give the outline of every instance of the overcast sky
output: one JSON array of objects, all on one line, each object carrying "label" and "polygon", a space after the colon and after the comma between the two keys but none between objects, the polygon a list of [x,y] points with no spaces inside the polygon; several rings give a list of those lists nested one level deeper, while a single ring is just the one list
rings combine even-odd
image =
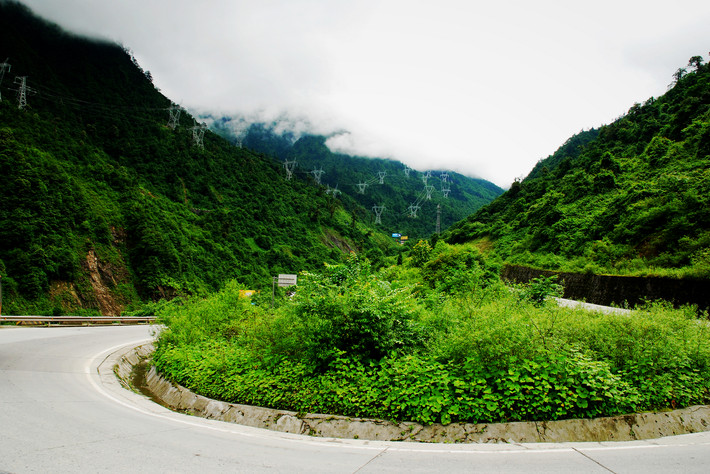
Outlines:
[{"label": "overcast sky", "polygon": [[128,47],[164,94],[189,110],[243,115],[264,121],[286,114],[317,133],[347,132],[328,140],[332,149],[352,154],[395,158],[417,169],[448,169],[487,179],[505,188],[517,177],[525,177],[538,160],[551,154],[575,132],[608,123],[626,112],[633,104],[664,93],[674,71],[685,66],[691,56],[702,55],[707,62],[710,49],[710,0],[601,0],[585,2],[570,0],[424,0],[21,0],[37,13],[72,31],[117,41]]}]

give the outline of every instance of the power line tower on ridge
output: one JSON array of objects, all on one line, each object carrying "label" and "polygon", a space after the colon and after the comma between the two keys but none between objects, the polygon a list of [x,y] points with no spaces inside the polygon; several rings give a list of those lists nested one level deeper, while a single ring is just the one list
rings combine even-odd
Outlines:
[{"label": "power line tower on ridge", "polygon": [[364,194],[366,187],[367,189],[368,184],[364,182],[359,182],[357,185],[359,193],[362,194]]},{"label": "power line tower on ridge", "polygon": [[18,100],[18,109],[22,110],[27,106],[26,95],[27,89],[26,82],[27,76],[17,76],[15,79],[15,84],[19,84],[18,95],[17,94]]},{"label": "power line tower on ridge", "polygon": [[431,171],[425,171],[427,172],[422,175],[422,179],[426,187],[429,178],[431,177]]},{"label": "power line tower on ridge", "polygon": [[381,216],[384,210],[385,210],[385,206],[379,206],[375,205],[372,209],[376,216],[375,223],[376,224],[380,224],[382,223],[381,218]]},{"label": "power line tower on ridge", "polygon": [[172,104],[168,109],[169,113],[169,119],[168,126],[174,130],[177,126],[179,122],[179,118],[181,114],[182,108],[176,104]]},{"label": "power line tower on ridge", "polygon": [[408,210],[410,214],[409,215],[410,218],[416,218],[417,216],[417,212],[420,208],[420,206],[418,205],[413,204],[409,206]]},{"label": "power line tower on ridge", "polygon": [[410,173],[412,169],[411,169],[407,164],[404,169],[405,176],[408,178],[409,178]]},{"label": "power line tower on ridge", "polygon": [[[10,72],[11,68],[11,66],[8,62],[9,58],[8,58],[2,63],[0,63],[0,84],[1,86],[2,82],[5,72]],[[0,92],[0,102],[2,99],[1,90]]]},{"label": "power line tower on ridge", "polygon": [[426,185],[425,187],[426,197],[427,200],[431,200],[431,196],[434,189],[434,186],[430,185]]},{"label": "power line tower on ridge", "polygon": [[205,131],[207,127],[206,123],[203,122],[192,127],[192,134],[194,143],[200,148],[203,149],[205,144],[203,142]]},{"label": "power line tower on ridge", "polygon": [[318,185],[322,184],[321,183],[321,178],[324,173],[324,169],[323,171],[322,168],[317,169],[316,171],[315,167],[311,172],[311,174],[313,174],[315,180]]},{"label": "power line tower on ridge", "polygon": [[386,171],[380,171],[378,172],[379,184],[383,184],[384,183],[384,179],[386,176]]},{"label": "power line tower on ridge", "polygon": [[287,180],[291,180],[293,173],[295,167],[297,162],[295,160],[289,161],[288,160],[284,162],[284,166],[287,176]]},{"label": "power line tower on ridge", "polygon": [[436,235],[440,234],[441,230],[441,208],[440,204],[437,204],[437,208],[436,225]]}]

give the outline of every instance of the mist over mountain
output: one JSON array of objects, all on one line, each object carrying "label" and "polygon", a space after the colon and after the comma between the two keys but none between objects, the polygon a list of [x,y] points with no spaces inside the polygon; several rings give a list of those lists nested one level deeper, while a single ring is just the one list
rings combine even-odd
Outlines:
[{"label": "mist over mountain", "polygon": [[292,163],[295,175],[302,179],[317,180],[325,188],[347,196],[362,207],[355,212],[362,218],[374,223],[378,219],[373,208],[382,208],[378,226],[392,233],[400,233],[411,238],[426,238],[437,231],[437,217],[440,230],[444,230],[491,201],[504,191],[487,180],[468,177],[446,169],[415,170],[396,160],[353,156],[333,151],[331,141],[348,133],[343,131],[322,135],[311,134],[312,127],[308,122],[287,117],[267,123],[260,122],[254,123],[243,117],[202,115],[202,119],[206,120],[213,130],[239,146],[258,151],[275,158],[283,165],[287,162]]},{"label": "mist over mountain", "polygon": [[8,59],[0,89],[0,265],[5,313],[90,313],[115,314],[159,298],[214,292],[232,278],[248,288],[271,292],[272,275],[320,268],[324,262],[336,262],[354,250],[377,262],[397,252],[391,238],[344,210],[342,201],[304,179],[287,180],[282,165],[259,152],[237,147],[204,128],[155,88],[150,72],[143,69],[128,50],[114,43],[84,39],[36,17],[25,6],[5,1],[0,4],[0,56]]}]

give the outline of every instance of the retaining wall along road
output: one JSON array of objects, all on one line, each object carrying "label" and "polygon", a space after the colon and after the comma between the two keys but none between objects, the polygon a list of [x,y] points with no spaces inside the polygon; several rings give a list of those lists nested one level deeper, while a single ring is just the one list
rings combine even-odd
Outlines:
[{"label": "retaining wall along road", "polygon": [[686,304],[696,305],[701,309],[706,310],[710,308],[710,280],[690,279],[678,279],[663,277],[641,277],[602,275],[548,271],[515,265],[504,265],[500,276],[505,280],[516,283],[526,283],[532,279],[542,276],[547,277],[558,274],[560,283],[564,285],[564,298],[576,300],[583,300],[589,303],[604,305],[627,305],[632,308],[646,300],[656,300],[661,299],[673,303],[676,307]]}]

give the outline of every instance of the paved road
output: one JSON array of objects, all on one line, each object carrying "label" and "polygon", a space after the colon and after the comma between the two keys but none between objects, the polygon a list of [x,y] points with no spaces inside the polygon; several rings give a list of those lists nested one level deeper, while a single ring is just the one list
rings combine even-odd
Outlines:
[{"label": "paved road", "polygon": [[0,472],[335,472],[358,473],[403,472],[620,472],[708,472],[710,464],[710,432],[651,441],[615,443],[525,444],[463,445],[368,442],[357,440],[329,440],[277,433],[173,413],[100,377],[96,369],[107,355],[126,345],[151,338],[151,329],[146,326],[123,327],[41,328],[0,327]]}]

